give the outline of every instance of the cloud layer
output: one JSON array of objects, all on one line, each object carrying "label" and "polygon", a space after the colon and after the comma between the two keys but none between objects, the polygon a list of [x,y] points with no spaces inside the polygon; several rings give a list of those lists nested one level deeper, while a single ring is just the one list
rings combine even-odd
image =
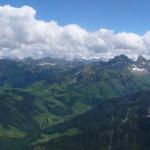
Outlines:
[{"label": "cloud layer", "polygon": [[48,22],[39,20],[36,19],[36,11],[32,7],[26,6],[19,8],[15,8],[8,5],[4,6],[0,6],[0,58],[5,57],[15,57],[19,58],[30,57],[38,58],[48,56],[60,57],[71,58],[81,57],[85,58],[98,57],[109,58],[121,54],[125,54],[132,58],[136,57],[140,54],[144,55],[148,57],[150,56],[150,31],[141,36],[133,33],[122,32],[120,33],[115,33],[114,31],[106,29],[101,29],[97,31],[93,32],[89,32],[79,26],[75,24],[72,24],[64,26],[60,26],[57,22],[53,21]]}]

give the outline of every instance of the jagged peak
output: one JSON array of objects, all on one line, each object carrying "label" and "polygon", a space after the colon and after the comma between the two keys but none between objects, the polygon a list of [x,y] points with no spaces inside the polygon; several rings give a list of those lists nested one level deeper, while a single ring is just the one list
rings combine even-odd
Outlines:
[{"label": "jagged peak", "polygon": [[127,56],[123,54],[116,56],[110,61],[117,62],[132,62],[132,60]]},{"label": "jagged peak", "polygon": [[148,60],[146,58],[141,55],[139,55],[137,59],[137,62],[146,62]]}]

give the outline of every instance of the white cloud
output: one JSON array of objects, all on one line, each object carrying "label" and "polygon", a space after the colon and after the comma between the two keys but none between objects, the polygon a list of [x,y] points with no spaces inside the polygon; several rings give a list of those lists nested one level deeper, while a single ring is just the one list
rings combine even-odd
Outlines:
[{"label": "white cloud", "polygon": [[0,6],[0,57],[17,57],[21,58],[26,57],[32,57],[36,58],[48,56],[63,57],[67,58],[82,57],[104,57],[108,58],[117,55],[121,54],[125,54],[129,56],[134,58],[141,54],[146,55],[148,58],[150,55],[150,31],[141,36],[137,34],[124,32],[119,33],[115,33],[114,31],[106,29],[101,29],[97,31],[93,32],[89,32],[77,25],[72,24],[65,26],[60,26],[57,22],[53,21],[48,22],[35,19],[36,12],[32,7],[26,6],[19,8],[15,8],[8,5],[6,6]]}]

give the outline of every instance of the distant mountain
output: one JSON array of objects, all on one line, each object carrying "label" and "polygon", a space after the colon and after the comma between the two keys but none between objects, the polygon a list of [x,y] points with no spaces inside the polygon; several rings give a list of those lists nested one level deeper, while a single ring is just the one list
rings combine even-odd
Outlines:
[{"label": "distant mountain", "polygon": [[[103,70],[110,69],[123,69],[123,68],[131,66],[131,64],[141,68],[143,68],[143,67],[149,71],[150,69],[150,61],[148,61],[140,55],[137,61],[134,61],[130,59],[126,56],[124,55],[120,55],[106,62],[105,62],[98,60],[86,60],[82,59],[68,60],[54,58],[46,57],[48,58],[37,59],[27,58],[19,60],[15,60],[3,59],[0,60],[0,86],[8,86],[16,88],[24,88],[31,85],[35,82],[42,80],[46,80],[51,78],[52,82],[54,82],[60,78],[63,78],[63,74],[65,74],[74,71],[74,70],[82,72],[82,68],[85,68],[93,66],[92,69],[94,69],[93,71],[95,71],[95,69],[103,69]],[[74,75],[70,73],[69,76],[70,76]],[[77,74],[79,72],[73,72]]]},{"label": "distant mountain", "polygon": [[145,58],[141,55],[139,55],[138,59],[137,57],[137,62],[140,64],[145,63],[147,61],[146,58]]}]

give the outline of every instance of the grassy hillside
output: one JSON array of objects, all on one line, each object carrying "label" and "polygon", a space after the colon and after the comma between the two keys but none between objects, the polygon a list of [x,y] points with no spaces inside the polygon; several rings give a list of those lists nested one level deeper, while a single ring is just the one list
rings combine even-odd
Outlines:
[{"label": "grassy hillside", "polygon": [[[50,134],[54,132],[62,134],[62,136],[58,138],[55,138],[49,142],[37,145],[31,149],[38,150],[94,150],[100,150],[98,149],[107,150],[121,150],[119,149],[126,150],[145,150],[150,149],[149,139],[150,135],[150,120],[149,118],[150,114],[149,110],[150,106],[150,96],[149,92],[141,92],[136,94],[131,97],[126,97],[119,99],[113,99],[102,103],[96,108],[65,123],[58,126],[55,126],[46,130],[45,132]],[[61,133],[72,129],[76,129],[76,134],[72,135]]]}]

